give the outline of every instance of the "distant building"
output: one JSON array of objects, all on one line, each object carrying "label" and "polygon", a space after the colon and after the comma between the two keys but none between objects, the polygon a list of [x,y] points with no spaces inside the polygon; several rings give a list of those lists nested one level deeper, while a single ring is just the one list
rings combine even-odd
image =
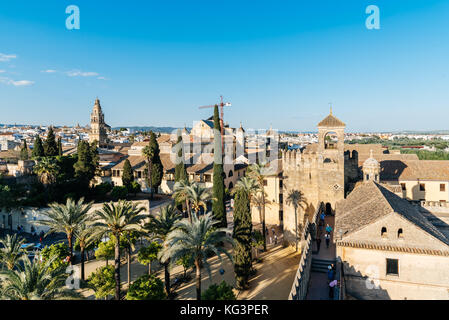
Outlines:
[{"label": "distant building", "polygon": [[90,126],[89,141],[91,143],[95,141],[97,142],[99,147],[103,147],[107,146],[108,142],[107,133],[107,129],[110,127],[105,123],[104,116],[98,97],[95,102],[91,116]]}]

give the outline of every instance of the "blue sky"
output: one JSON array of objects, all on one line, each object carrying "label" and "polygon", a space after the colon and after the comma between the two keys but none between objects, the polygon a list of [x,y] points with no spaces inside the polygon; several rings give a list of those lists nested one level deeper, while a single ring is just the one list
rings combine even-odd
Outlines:
[{"label": "blue sky", "polygon": [[[0,123],[19,123],[64,125],[87,124],[95,98],[100,97],[107,123],[113,126],[151,125],[160,126],[191,126],[193,121],[210,116],[211,110],[198,110],[198,106],[216,103],[221,95],[233,104],[225,113],[225,120],[237,127],[241,120],[246,128],[269,128],[305,131],[314,130],[316,125],[329,111],[328,103],[332,101],[334,114],[346,123],[348,131],[403,130],[407,129],[424,130],[449,129],[449,2],[440,0],[301,1],[297,0],[221,1],[212,0],[170,1],[107,1],[56,0],[52,1],[1,1],[0,6]],[[81,30],[67,30],[65,8],[72,3],[80,8]],[[367,30],[365,8],[372,3],[380,8],[380,30]]]}]

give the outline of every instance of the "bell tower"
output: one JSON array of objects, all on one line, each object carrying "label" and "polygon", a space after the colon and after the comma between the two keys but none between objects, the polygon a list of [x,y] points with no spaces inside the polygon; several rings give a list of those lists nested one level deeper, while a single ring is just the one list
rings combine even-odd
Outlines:
[{"label": "bell tower", "polygon": [[335,203],[344,198],[344,132],[346,124],[333,115],[331,106],[329,115],[325,118],[317,125],[318,133],[317,161],[319,180],[319,197],[325,204],[329,203],[335,210]]},{"label": "bell tower", "polygon": [[102,111],[99,98],[97,98],[94,105],[93,110],[91,114],[91,119],[90,123],[91,125],[91,129],[89,135],[89,142],[91,143],[97,141],[99,148],[107,144],[107,140],[106,127],[104,119],[104,115]]}]

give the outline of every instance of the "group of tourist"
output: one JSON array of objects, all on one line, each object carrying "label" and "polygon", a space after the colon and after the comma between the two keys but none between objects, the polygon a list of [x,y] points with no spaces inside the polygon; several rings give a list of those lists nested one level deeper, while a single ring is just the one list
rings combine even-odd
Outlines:
[{"label": "group of tourist", "polygon": [[[325,215],[323,211],[320,215],[320,219],[318,224],[319,228],[319,232],[316,238],[317,251],[317,255],[319,253],[321,244],[321,236],[325,222]],[[325,234],[324,236],[326,244],[326,246],[328,249],[330,245],[331,235],[332,231],[333,231],[332,227],[328,224],[327,223],[325,230]]]}]

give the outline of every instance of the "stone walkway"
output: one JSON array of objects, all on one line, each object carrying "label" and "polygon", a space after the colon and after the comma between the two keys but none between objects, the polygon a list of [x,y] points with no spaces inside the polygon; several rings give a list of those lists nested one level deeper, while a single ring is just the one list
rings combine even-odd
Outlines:
[{"label": "stone walkway", "polygon": [[[325,224],[323,227],[321,232],[317,229],[317,237],[319,236],[322,240],[320,248],[320,252],[316,253],[317,249],[316,241],[312,244],[313,252],[312,258],[320,260],[335,260],[336,256],[336,247],[334,242],[333,244],[333,239],[335,230],[334,227],[334,222],[335,218],[332,216],[325,216]],[[306,300],[329,300],[329,289],[328,284],[327,273],[321,272],[312,271],[307,294]],[[327,224],[331,226],[333,230],[331,233],[331,239],[329,248],[327,248],[324,238],[325,229]]]}]

